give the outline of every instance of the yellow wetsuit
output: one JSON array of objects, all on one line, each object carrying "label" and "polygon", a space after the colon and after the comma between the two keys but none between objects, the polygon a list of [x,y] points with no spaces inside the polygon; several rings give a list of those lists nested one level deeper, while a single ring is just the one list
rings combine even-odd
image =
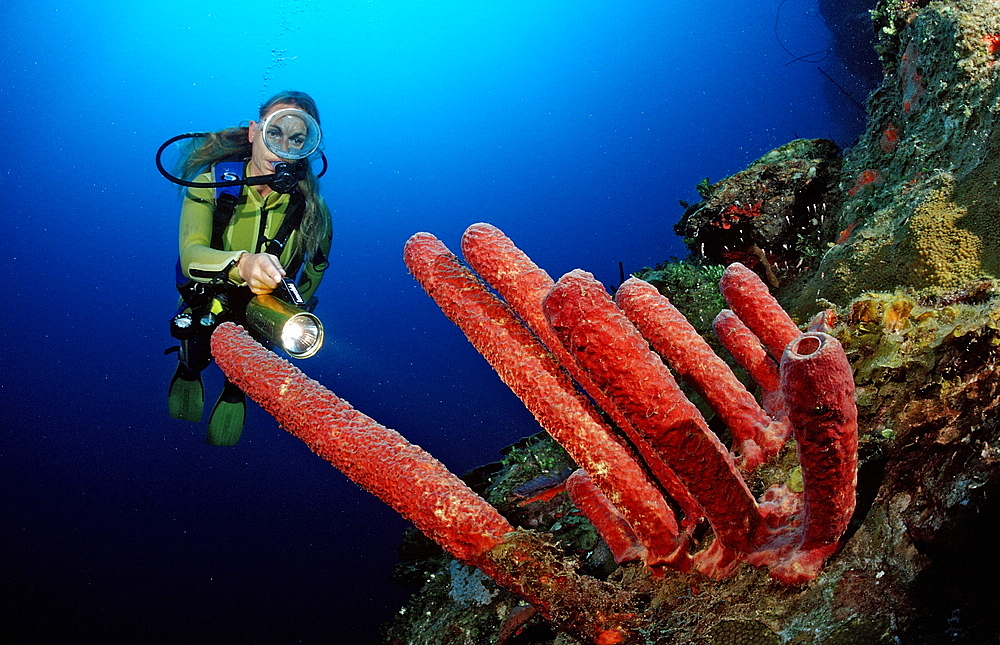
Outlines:
[{"label": "yellow wetsuit", "polygon": [[[265,198],[253,187],[243,186],[231,220],[224,232],[221,249],[212,248],[213,215],[215,208],[215,188],[189,188],[183,201],[181,212],[179,242],[181,267],[186,277],[199,282],[210,282],[224,272],[228,272],[229,280],[236,285],[244,285],[235,269],[235,262],[243,252],[254,253],[263,252],[269,239],[276,235],[283,221],[290,202],[290,195],[272,191]],[[323,277],[331,244],[329,233],[319,244],[317,253],[303,262],[298,282],[300,295],[307,301],[314,295]],[[282,266],[287,269],[301,252],[301,235],[296,229],[290,236],[279,258]],[[212,172],[206,172],[197,178],[196,182],[214,182]],[[320,197],[319,203],[323,216],[329,220],[329,210]]]}]

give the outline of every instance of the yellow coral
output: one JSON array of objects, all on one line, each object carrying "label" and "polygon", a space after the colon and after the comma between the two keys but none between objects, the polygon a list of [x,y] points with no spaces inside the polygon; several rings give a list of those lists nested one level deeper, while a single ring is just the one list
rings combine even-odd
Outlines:
[{"label": "yellow coral", "polygon": [[910,235],[908,240],[912,248],[914,264],[914,275],[911,284],[919,288],[925,287],[953,288],[980,276],[983,241],[981,235],[965,227],[968,222],[968,209],[955,203],[951,186],[947,185],[929,193],[924,201],[917,206],[909,222]]},{"label": "yellow coral", "polygon": [[[850,238],[830,249],[824,258],[819,272],[804,286],[790,307],[798,317],[812,316],[819,298],[842,304],[865,291],[891,291],[901,288],[910,288],[924,294],[941,294],[976,280],[1000,278],[1000,144],[999,140],[993,155],[959,180],[945,172],[929,178],[906,193],[897,195],[889,205],[867,216],[863,224],[854,229]],[[897,312],[895,326],[903,325],[908,312]]]}]

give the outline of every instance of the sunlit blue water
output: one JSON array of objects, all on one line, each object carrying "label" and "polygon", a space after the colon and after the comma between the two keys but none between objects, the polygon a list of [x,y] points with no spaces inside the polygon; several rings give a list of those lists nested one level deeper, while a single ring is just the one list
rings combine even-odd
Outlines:
[{"label": "sunlit blue water", "polygon": [[[299,366],[357,407],[421,445],[458,473],[497,459],[498,449],[537,429],[529,415],[405,271],[402,244],[415,231],[430,230],[456,250],[463,229],[477,220],[495,223],[554,276],[581,266],[608,284],[617,284],[619,260],[628,272],[685,252],[671,229],[701,178],[719,179],[794,137],[831,137],[847,145],[857,133],[850,105],[830,109],[831,86],[813,63],[793,63],[775,40],[775,2],[578,1],[434,2],[365,1],[126,4],[5,0],[0,7],[0,102],[4,117],[2,186],[7,314],[2,331],[0,462],[0,629],[27,642],[374,643],[377,624],[398,609],[406,594],[387,582],[404,522],[251,407],[243,441],[234,449],[205,446],[202,428],[167,417],[165,392],[176,359],[164,355],[173,308],[178,192],[157,174],[151,158],[159,143],[176,133],[221,128],[253,117],[258,102],[281,89],[303,89],[318,99],[331,167],[321,186],[333,213],[336,238],[318,312],[327,325],[328,347]],[[787,0],[777,27],[786,47],[800,53],[824,50],[829,39],[812,0]],[[220,383],[212,367],[209,406]]]}]

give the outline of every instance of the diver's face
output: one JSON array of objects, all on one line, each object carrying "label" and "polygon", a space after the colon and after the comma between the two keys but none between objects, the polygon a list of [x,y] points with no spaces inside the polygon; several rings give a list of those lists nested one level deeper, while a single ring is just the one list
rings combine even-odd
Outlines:
[{"label": "diver's face", "polygon": [[[281,117],[268,124],[268,132],[261,130],[261,124],[251,120],[248,137],[252,145],[251,161],[248,175],[253,176],[269,175],[274,173],[274,165],[284,160],[271,151],[265,142],[265,138],[276,149],[293,151],[301,148],[306,137],[307,127],[304,121],[291,115]],[[294,105],[279,103],[271,107],[264,116],[264,122],[273,113],[279,110],[288,108],[297,109]]]}]

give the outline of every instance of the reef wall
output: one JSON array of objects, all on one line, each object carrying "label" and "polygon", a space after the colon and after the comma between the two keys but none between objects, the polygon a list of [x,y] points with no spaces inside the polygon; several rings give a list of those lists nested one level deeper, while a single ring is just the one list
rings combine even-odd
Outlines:
[{"label": "reef wall", "polygon": [[822,298],[840,305],[868,290],[885,291],[907,286],[934,295],[961,287],[967,281],[1000,276],[1000,189],[1000,132],[996,115],[1000,91],[1000,7],[996,2],[977,0],[926,3],[901,0],[881,1],[873,14],[885,76],[882,84],[869,98],[869,125],[862,139],[846,154],[838,194],[837,237],[808,282],[796,291],[799,310]]}]

